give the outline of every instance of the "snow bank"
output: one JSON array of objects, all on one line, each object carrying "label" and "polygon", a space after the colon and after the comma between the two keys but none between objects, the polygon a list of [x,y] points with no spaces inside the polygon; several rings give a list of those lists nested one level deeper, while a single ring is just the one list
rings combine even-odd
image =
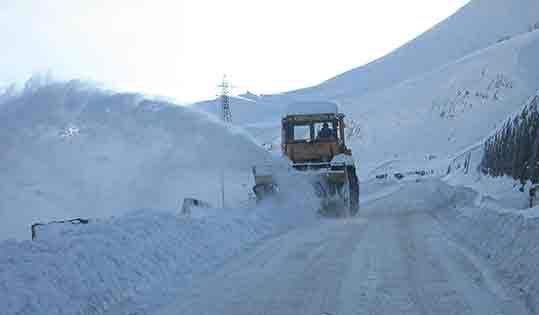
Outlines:
[{"label": "snow bank", "polygon": [[[390,212],[415,211],[429,212],[439,220],[446,229],[464,244],[489,261],[509,281],[512,286],[519,289],[530,310],[539,310],[539,222],[539,207],[520,210],[502,206],[512,199],[507,196],[502,195],[503,204],[497,203],[498,199],[490,198],[486,192],[480,193],[470,187],[452,186],[440,180],[425,180],[418,182],[404,182],[370,181],[363,185],[362,210],[369,211],[373,215]],[[475,187],[484,187],[491,192],[506,186],[507,179],[502,179],[496,182],[479,184]]]},{"label": "snow bank", "polygon": [[286,231],[301,224],[307,224],[316,218],[316,208],[319,203],[309,182],[302,176],[288,170],[283,163],[282,167],[276,162],[276,176],[282,191],[278,198],[268,200],[259,206],[229,207],[224,209],[208,208],[195,208],[190,216],[179,214],[172,209],[160,211],[140,210],[115,218],[92,220],[87,224],[44,227],[39,231],[35,241],[2,241],[0,245],[0,314],[92,314],[145,313],[157,305],[170,303],[167,299],[174,298],[174,287],[187,287],[203,273],[213,271],[229,259],[264,239]]},{"label": "snow bank", "polygon": [[448,225],[458,237],[480,254],[485,257],[501,271],[514,287],[518,288],[526,301],[529,309],[539,310],[539,214],[539,208],[521,211],[499,211],[487,208],[465,207],[455,211],[453,219],[455,224]]},{"label": "snow bank", "polygon": [[151,296],[152,303],[159,303],[159,295],[166,295],[167,284],[183,282],[186,286],[194,275],[211,270],[233,256],[264,238],[276,234],[314,217],[313,212],[303,211],[293,205],[278,207],[262,207],[255,209],[207,209],[208,213],[197,218],[186,217],[164,212],[139,211],[120,217],[62,230],[62,234],[50,234],[47,240],[15,242],[11,241],[0,241],[0,314],[94,314],[108,311],[114,313],[114,307],[122,303],[135,305],[146,297]]},{"label": "snow bank", "polygon": [[521,184],[508,176],[494,178],[483,175],[479,170],[479,166],[483,152],[483,147],[479,145],[476,149],[472,148],[461,156],[469,158],[467,162],[470,166],[471,172],[455,171],[455,163],[464,164],[463,160],[455,159],[452,164],[454,171],[443,179],[457,190],[473,192],[475,196],[472,201],[445,214],[444,218],[451,223],[447,225],[458,238],[486,258],[500,270],[504,273],[514,287],[518,288],[532,313],[536,313],[539,309],[539,244],[539,207],[529,209],[528,191],[532,183],[526,185],[524,192],[520,191]]},{"label": "snow bank", "polygon": [[526,209],[528,194],[520,191],[516,181],[508,177],[492,178],[475,174],[467,176],[457,176],[447,179],[453,184],[456,191],[467,191],[475,196],[452,210],[444,213],[443,217],[450,223],[446,226],[462,241],[484,257],[499,269],[513,286],[519,289],[529,309],[536,313],[539,308],[539,247],[539,207]]},{"label": "snow bank", "polygon": [[222,124],[211,116],[169,103],[150,100],[139,94],[106,91],[79,81],[52,83],[30,80],[23,92],[7,92],[0,108],[0,125],[5,132],[0,132],[0,197],[0,239],[13,238],[22,239],[30,237],[29,224],[76,217],[89,218],[120,215],[131,209],[178,209],[184,197],[191,197],[207,201],[215,205],[219,204],[220,174],[224,168],[227,188],[227,202],[232,205],[246,199],[252,185],[251,166],[267,157],[267,153],[240,129]]}]

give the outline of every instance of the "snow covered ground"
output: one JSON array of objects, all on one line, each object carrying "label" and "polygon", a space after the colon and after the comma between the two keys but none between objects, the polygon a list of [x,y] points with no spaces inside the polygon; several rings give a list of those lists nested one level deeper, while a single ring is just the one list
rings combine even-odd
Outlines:
[{"label": "snow covered ground", "polygon": [[[192,287],[180,286],[169,304],[157,309],[156,314],[363,314],[534,314],[538,303],[535,293],[538,278],[533,273],[538,256],[529,242],[538,235],[539,221],[526,221],[524,231],[522,223],[513,225],[511,220],[475,216],[473,221],[463,221],[459,218],[473,208],[477,193],[470,189],[450,186],[437,178],[421,181],[376,181],[365,183],[365,191],[368,201],[363,202],[361,216],[350,220],[324,220],[312,225],[300,227],[267,241],[202,278]],[[493,234],[482,228],[473,228],[470,224],[481,227],[488,223],[497,227],[508,225],[509,234]],[[497,243],[506,244],[510,239],[513,254],[506,257],[499,252],[494,261],[488,253],[502,250]],[[521,285],[515,282],[524,275],[528,280]],[[524,238],[515,238],[515,232],[526,234]],[[495,238],[484,243],[485,235]]]},{"label": "snow covered ground", "polygon": [[364,184],[361,216],[348,220],[316,219],[310,210],[314,205],[292,198],[279,206],[272,204],[254,208],[203,209],[191,218],[165,212],[139,211],[122,216],[64,230],[63,234],[36,241],[5,241],[0,243],[0,293],[4,297],[0,314],[75,314],[215,314],[316,314],[326,312],[332,314],[355,314],[362,312],[393,314],[533,314],[539,306],[537,274],[539,251],[535,241],[539,235],[539,208],[522,213],[498,211],[477,203],[479,194],[471,188],[450,185],[438,179],[369,181]]},{"label": "snow covered ground", "polygon": [[539,208],[520,213],[501,211],[478,204],[478,193],[470,188],[451,186],[437,179],[395,181],[371,181],[364,184],[364,198],[360,217],[349,220],[314,219],[311,204],[299,203],[297,197],[278,206],[273,204],[255,208],[202,209],[192,218],[161,211],[138,211],[122,216],[64,230],[63,234],[36,241],[4,241],[0,243],[0,290],[3,297],[1,314],[104,314],[212,314],[216,312],[242,314],[317,314],[321,312],[352,314],[364,311],[387,314],[533,314],[539,305],[537,266],[539,251],[535,241],[539,235]]},{"label": "snow covered ground", "polygon": [[539,309],[539,276],[537,272],[539,268],[539,248],[537,241],[539,234],[539,207],[520,211],[501,210],[474,206],[460,208],[457,212],[448,214],[455,223],[449,226],[456,238],[460,240],[475,252],[485,258],[487,262],[502,272],[507,284],[517,289],[521,298],[526,304],[531,314],[536,314]]},{"label": "snow covered ground", "polygon": [[141,210],[116,218],[105,219],[85,225],[67,226],[60,234],[50,233],[36,241],[0,241],[0,314],[119,314],[146,311],[171,295],[171,289],[190,285],[202,274],[216,269],[226,261],[264,239],[301,224],[306,224],[315,218],[308,201],[296,200],[254,208],[198,209],[192,218],[164,211]]},{"label": "snow covered ground", "polygon": [[[491,178],[473,169],[469,174],[465,175],[460,172],[452,173],[445,177],[446,182],[460,189],[465,189],[471,193],[469,201],[456,208],[455,211],[444,213],[443,218],[454,223],[448,226],[455,237],[475,252],[487,259],[488,263],[500,270],[511,286],[518,289],[520,295],[533,315],[539,311],[539,276],[537,272],[539,268],[539,247],[537,241],[539,237],[539,207],[529,208],[529,197],[528,190],[532,183],[528,183],[523,192],[519,182],[507,177]],[[477,161],[472,161],[472,169],[477,168]]]},{"label": "snow covered ground", "polygon": [[[475,172],[481,157],[481,141],[512,113],[517,112],[539,87],[539,31],[530,28],[539,21],[539,3],[534,0],[473,0],[456,14],[389,55],[311,88],[274,95],[245,94],[231,99],[233,121],[238,127],[227,126],[198,110],[216,114],[218,101],[214,100],[183,107],[134,94],[106,91],[81,82],[54,83],[31,80],[22,93],[11,89],[0,95],[0,154],[0,238],[29,239],[31,222],[78,217],[100,218],[90,224],[74,226],[35,241],[0,241],[0,314],[144,314],[148,313],[171,314],[259,313],[270,314],[354,314],[358,313],[411,314],[535,314],[539,313],[539,208],[524,210],[527,200],[510,179],[489,179]],[[302,183],[282,178],[287,202],[254,207],[246,201],[252,185],[250,167],[273,157],[259,145],[278,153],[280,140],[280,119],[289,103],[304,101],[338,101],[351,123],[362,128],[360,133],[349,138],[363,180],[361,217],[350,220],[312,220],[316,208]],[[224,169],[227,186],[227,209],[208,208],[187,217],[177,215],[183,197],[195,197],[219,205],[219,175]],[[374,181],[377,174],[407,174],[401,182],[392,177]],[[408,175],[421,170],[434,171],[426,176]]]}]

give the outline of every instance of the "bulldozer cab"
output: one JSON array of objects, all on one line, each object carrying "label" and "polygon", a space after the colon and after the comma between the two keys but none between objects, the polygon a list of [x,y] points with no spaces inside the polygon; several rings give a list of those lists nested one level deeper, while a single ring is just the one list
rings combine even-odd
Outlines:
[{"label": "bulldozer cab", "polygon": [[282,151],[292,162],[297,169],[307,165],[312,166],[319,165],[323,167],[333,159],[336,155],[343,154],[350,155],[349,151],[346,147],[344,129],[344,114],[338,112],[337,106],[331,103],[327,103],[322,113],[304,112],[304,111],[289,109],[287,114],[282,120]]}]

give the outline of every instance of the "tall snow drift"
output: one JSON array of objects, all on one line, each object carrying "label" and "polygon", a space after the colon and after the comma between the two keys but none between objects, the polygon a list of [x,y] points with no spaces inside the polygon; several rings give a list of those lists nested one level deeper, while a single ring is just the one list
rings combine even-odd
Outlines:
[{"label": "tall snow drift", "polygon": [[0,238],[29,238],[29,226],[32,222],[77,217],[109,216],[121,213],[128,209],[153,208],[177,210],[185,196],[203,199],[215,204],[219,193],[219,174],[224,167],[228,187],[227,196],[231,202],[246,198],[250,187],[249,168],[256,162],[264,159],[267,154],[240,130],[223,125],[217,120],[188,108],[151,100],[141,95],[104,91],[76,81],[39,86],[28,87],[19,95],[4,97],[0,109],[0,124],[4,132],[0,132],[0,197]]},{"label": "tall snow drift", "polygon": [[263,239],[285,231],[295,226],[314,219],[314,213],[307,207],[284,207],[262,207],[255,209],[208,209],[208,214],[202,218],[192,218],[164,212],[139,211],[117,218],[112,218],[67,230],[57,237],[51,235],[37,241],[0,241],[0,314],[150,314],[152,303],[160,304],[174,298],[174,289],[180,285],[188,287],[204,273],[212,271],[236,255]]}]

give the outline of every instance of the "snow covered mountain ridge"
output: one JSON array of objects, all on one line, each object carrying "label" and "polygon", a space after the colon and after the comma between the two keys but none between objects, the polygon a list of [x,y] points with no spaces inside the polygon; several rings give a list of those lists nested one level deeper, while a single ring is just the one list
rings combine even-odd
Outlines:
[{"label": "snow covered mountain ridge", "polygon": [[[260,96],[254,104],[232,100],[232,111],[236,123],[246,125],[261,143],[278,143],[280,117],[286,104],[302,100],[337,101],[349,119],[361,128],[361,133],[349,141],[359,160],[360,174],[364,178],[373,169],[389,161],[402,165],[419,164],[425,163],[425,156],[443,158],[452,155],[483,139],[509,115],[520,108],[521,104],[539,88],[538,60],[539,50],[539,2],[532,0],[505,1],[501,0],[473,0],[447,19],[393,52],[371,63],[346,72],[316,86],[280,94]],[[208,109],[207,104],[200,107],[211,112],[216,106]]]},{"label": "snow covered mountain ridge", "polygon": [[387,55],[371,63],[351,70],[335,77],[315,87],[291,92],[292,96],[307,97],[320,96],[334,98],[341,98],[351,95],[358,96],[378,90],[384,89],[444,66],[473,53],[493,45],[502,40],[506,40],[534,29],[539,25],[539,2],[532,0],[517,0],[513,1],[497,0],[472,0],[466,5],[453,15],[411,41]]}]

